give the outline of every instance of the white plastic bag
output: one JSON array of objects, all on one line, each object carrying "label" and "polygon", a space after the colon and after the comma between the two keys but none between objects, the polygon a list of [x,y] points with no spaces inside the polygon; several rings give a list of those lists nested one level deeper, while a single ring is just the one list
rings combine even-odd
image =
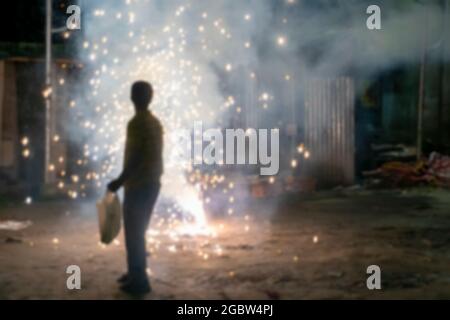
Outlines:
[{"label": "white plastic bag", "polygon": [[100,239],[102,243],[107,244],[111,243],[117,236],[119,234],[121,227],[121,221],[122,211],[120,201],[116,194],[108,191],[105,195],[101,200],[97,202],[97,208],[99,223]]}]

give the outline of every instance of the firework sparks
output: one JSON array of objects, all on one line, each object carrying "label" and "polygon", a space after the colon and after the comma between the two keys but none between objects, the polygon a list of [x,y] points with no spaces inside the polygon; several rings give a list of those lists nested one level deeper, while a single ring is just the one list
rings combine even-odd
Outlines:
[{"label": "firework sparks", "polygon": [[[216,171],[206,173],[193,166],[190,159],[184,158],[185,146],[179,138],[190,138],[193,122],[198,121],[208,124],[226,125],[227,113],[242,113],[246,104],[237,96],[223,93],[219,88],[216,71],[211,65],[212,60],[226,77],[234,77],[243,67],[234,48],[252,53],[259,45],[250,41],[251,31],[242,34],[227,15],[221,16],[214,12],[208,12],[200,5],[187,2],[180,5],[168,5],[171,9],[166,19],[151,24],[139,13],[156,11],[151,2],[127,1],[106,8],[93,7],[88,16],[86,37],[81,44],[83,67],[88,75],[82,89],[83,97],[69,101],[67,107],[77,121],[76,131],[85,137],[81,155],[75,162],[79,171],[68,173],[58,167],[67,161],[63,156],[57,156],[48,169],[56,172],[61,179],[57,183],[57,187],[67,193],[70,198],[77,199],[86,195],[86,190],[92,188],[103,190],[106,182],[117,173],[122,165],[122,160],[126,123],[132,116],[133,112],[129,98],[129,88],[134,81],[141,79],[151,82],[156,92],[151,108],[163,124],[165,133],[165,148],[164,153],[165,173],[162,179],[161,201],[157,207],[153,223],[159,228],[165,226],[172,240],[182,236],[204,236],[213,238],[225,230],[223,226],[216,228],[208,221],[204,205],[214,203],[210,196],[204,197],[205,192],[224,193],[227,205],[223,212],[229,216],[239,216],[235,187],[235,183]],[[251,30],[257,25],[258,11],[248,10],[239,16],[239,20]],[[266,110],[276,98],[272,92],[259,91],[254,102]],[[274,47],[287,45],[287,35],[276,36]],[[247,67],[245,73],[250,82],[257,80],[257,74]],[[147,240],[159,246],[158,235],[147,233]],[[29,157],[28,142],[23,141],[23,157]],[[293,76],[281,71],[280,78],[289,81]],[[52,94],[52,88],[46,88],[42,94],[47,98]],[[251,224],[246,222],[243,228],[246,233],[252,230]],[[202,253],[204,260],[210,259],[213,253]],[[59,135],[53,135],[53,144],[61,141]],[[67,80],[59,77],[58,85],[63,86]],[[177,253],[180,249],[175,246],[168,250]],[[302,150],[304,158],[308,158],[310,154]],[[292,169],[297,166],[297,160],[293,160]],[[276,183],[273,176],[269,183]],[[222,254],[223,249],[215,249]]]}]

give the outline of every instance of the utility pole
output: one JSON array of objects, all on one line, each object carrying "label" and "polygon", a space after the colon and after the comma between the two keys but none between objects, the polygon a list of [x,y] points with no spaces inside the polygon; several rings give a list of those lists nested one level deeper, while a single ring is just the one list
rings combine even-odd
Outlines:
[{"label": "utility pole", "polygon": [[423,115],[425,99],[425,70],[426,66],[427,44],[428,15],[428,10],[426,6],[424,8],[425,12],[424,23],[424,27],[422,37],[422,47],[420,67],[419,78],[418,106],[417,107],[417,140],[416,144],[417,152],[417,159],[418,161],[422,158],[423,152],[422,148],[423,144]]},{"label": "utility pole", "polygon": [[45,68],[45,137],[45,168],[44,170],[45,184],[49,184],[51,181],[51,173],[49,169],[51,160],[51,125],[52,91],[52,0],[46,0],[46,45]]}]

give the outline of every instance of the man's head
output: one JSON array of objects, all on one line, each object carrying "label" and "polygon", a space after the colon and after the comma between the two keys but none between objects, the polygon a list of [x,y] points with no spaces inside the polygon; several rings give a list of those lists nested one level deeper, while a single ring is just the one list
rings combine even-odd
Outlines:
[{"label": "man's head", "polygon": [[136,110],[140,111],[141,110],[147,110],[150,103],[151,103],[153,96],[153,89],[150,83],[143,81],[137,81],[132,85],[131,92],[131,99],[135,106]]}]

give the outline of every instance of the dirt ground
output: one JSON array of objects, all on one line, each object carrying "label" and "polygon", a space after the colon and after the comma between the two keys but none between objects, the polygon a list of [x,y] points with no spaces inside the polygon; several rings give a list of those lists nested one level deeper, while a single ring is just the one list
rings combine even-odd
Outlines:
[{"label": "dirt ground", "polygon": [[[247,218],[228,218],[211,222],[219,231],[216,236],[177,236],[166,234],[153,234],[149,243],[149,263],[153,292],[143,298],[150,299],[369,299],[450,299],[450,196],[447,190],[416,190],[380,191],[350,190],[316,194],[308,197],[279,199],[275,208],[273,199],[252,205]],[[0,299],[124,299],[131,298],[119,291],[115,280],[125,269],[125,255],[122,235],[110,246],[102,246],[98,240],[97,221],[94,202],[53,201],[21,205],[3,205],[0,209],[0,220],[31,220],[34,224],[21,231],[0,231]],[[374,264],[381,267],[382,290],[369,291],[366,286],[366,267]],[[82,290],[68,290],[66,286],[66,267],[77,264],[81,268]]]}]

